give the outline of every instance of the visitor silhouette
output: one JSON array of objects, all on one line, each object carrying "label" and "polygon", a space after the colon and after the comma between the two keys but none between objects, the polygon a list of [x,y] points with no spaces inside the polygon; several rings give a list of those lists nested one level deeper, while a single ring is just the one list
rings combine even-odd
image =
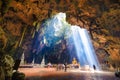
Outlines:
[{"label": "visitor silhouette", "polygon": [[96,70],[96,66],[94,65],[93,64],[93,69]]},{"label": "visitor silhouette", "polygon": [[67,70],[67,63],[63,64],[65,65],[65,73]]}]

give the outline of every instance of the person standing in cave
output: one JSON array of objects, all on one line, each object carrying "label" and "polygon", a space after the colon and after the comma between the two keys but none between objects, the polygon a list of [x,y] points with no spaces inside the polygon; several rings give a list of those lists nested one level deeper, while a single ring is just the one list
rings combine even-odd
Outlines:
[{"label": "person standing in cave", "polygon": [[96,66],[94,65],[93,64],[93,69],[96,70]]},{"label": "person standing in cave", "polygon": [[63,65],[65,65],[65,73],[67,70],[67,62]]}]

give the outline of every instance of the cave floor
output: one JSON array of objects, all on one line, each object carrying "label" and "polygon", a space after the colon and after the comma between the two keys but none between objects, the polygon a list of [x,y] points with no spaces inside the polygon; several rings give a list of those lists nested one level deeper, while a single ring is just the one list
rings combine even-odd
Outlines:
[{"label": "cave floor", "polygon": [[114,72],[96,71],[88,71],[77,69],[67,69],[66,73],[64,70],[61,70],[57,71],[56,68],[46,68],[34,67],[30,67],[28,68],[19,68],[19,71],[25,73],[26,77],[25,80],[120,80],[120,78],[115,77]]}]

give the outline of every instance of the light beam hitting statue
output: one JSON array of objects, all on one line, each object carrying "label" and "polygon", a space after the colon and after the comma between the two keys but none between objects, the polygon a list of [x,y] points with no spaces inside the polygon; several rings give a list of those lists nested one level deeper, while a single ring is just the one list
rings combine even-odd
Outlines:
[{"label": "light beam hitting statue", "polygon": [[98,60],[93,47],[92,43],[87,30],[79,27],[80,26],[71,26],[72,33],[72,37],[73,41],[76,51],[77,56],[81,65],[83,66],[88,65],[91,67],[89,68],[93,68],[93,64],[94,66],[95,64],[96,70],[100,70],[100,68]]}]

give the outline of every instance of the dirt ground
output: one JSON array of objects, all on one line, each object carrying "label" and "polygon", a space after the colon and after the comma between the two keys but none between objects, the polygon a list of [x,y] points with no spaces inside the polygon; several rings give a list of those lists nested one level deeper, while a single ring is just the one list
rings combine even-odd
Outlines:
[{"label": "dirt ground", "polygon": [[64,70],[60,70],[58,71],[54,68],[19,68],[19,71],[25,73],[26,77],[26,79],[24,80],[120,80],[120,78],[115,77],[114,72],[97,71],[85,71],[77,69],[68,69],[66,73]]}]

